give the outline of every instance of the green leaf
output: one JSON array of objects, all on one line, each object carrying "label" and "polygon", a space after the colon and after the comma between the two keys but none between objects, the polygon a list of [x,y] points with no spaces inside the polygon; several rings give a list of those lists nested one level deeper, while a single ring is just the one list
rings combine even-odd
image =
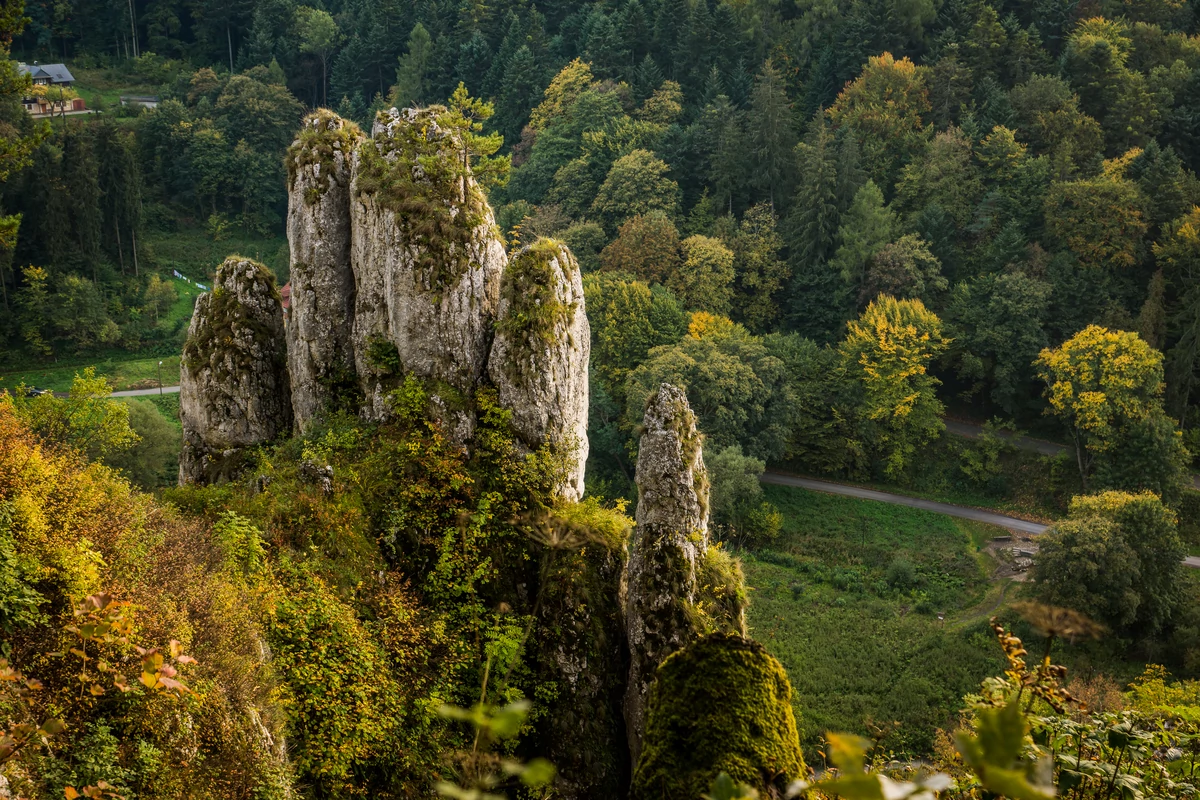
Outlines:
[{"label": "green leaf", "polygon": [[520,776],[522,783],[531,788],[537,788],[548,785],[555,777],[556,769],[552,763],[543,758],[534,758],[526,764]]}]

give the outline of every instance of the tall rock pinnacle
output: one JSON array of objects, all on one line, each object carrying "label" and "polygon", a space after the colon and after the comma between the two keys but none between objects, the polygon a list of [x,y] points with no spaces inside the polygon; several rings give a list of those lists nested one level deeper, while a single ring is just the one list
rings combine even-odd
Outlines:
[{"label": "tall rock pinnacle", "polygon": [[512,411],[513,424],[523,443],[533,451],[547,443],[568,458],[567,475],[559,493],[568,500],[578,500],[584,493],[584,470],[588,453],[588,367],[590,352],[590,333],[579,266],[567,247],[555,241],[543,239],[517,252],[503,274],[496,332],[489,359],[488,372],[501,404]]},{"label": "tall rock pinnacle", "polygon": [[309,115],[287,155],[289,205],[287,227],[290,255],[291,297],[287,329],[288,359],[294,415],[297,426],[302,430],[340,392],[357,389],[354,367],[353,320],[355,301],[355,278],[351,267],[350,176],[352,155],[364,137],[357,125],[323,109]]},{"label": "tall rock pinnacle", "polygon": [[625,698],[625,713],[632,763],[636,766],[641,749],[647,695],[658,665],[669,655],[687,645],[700,636],[689,612],[698,595],[698,580],[709,545],[709,483],[702,455],[701,436],[684,392],[665,383],[647,402],[636,470],[639,497],[630,558],[626,570],[626,625],[630,656],[630,669]]},{"label": "tall rock pinnacle", "polygon": [[181,362],[180,409],[184,438],[179,477],[180,483],[209,483],[233,477],[241,466],[244,450],[291,432],[292,414],[281,301],[272,275],[262,264],[237,256],[229,256],[218,268],[212,292],[198,296]]},{"label": "tall rock pinnacle", "polygon": [[470,396],[485,371],[493,322],[499,301],[500,277],[508,260],[490,207],[465,164],[461,141],[438,125],[436,109],[392,109],[377,116],[371,141],[358,148],[353,164],[351,215],[352,231],[351,261],[357,283],[354,338],[356,366],[366,398],[366,414],[376,419],[387,415],[384,379],[397,371],[433,380],[446,388],[433,396],[446,407],[452,435],[461,440],[470,437],[473,417],[462,409],[461,396]]}]

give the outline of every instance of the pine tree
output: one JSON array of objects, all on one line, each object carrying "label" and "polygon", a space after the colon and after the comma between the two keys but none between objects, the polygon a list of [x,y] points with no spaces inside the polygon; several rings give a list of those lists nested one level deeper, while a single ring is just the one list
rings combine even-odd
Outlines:
[{"label": "pine tree", "polygon": [[618,32],[629,51],[630,65],[639,64],[650,55],[651,42],[649,21],[642,4],[637,0],[627,0],[620,12],[617,22]]},{"label": "pine tree", "polygon": [[633,79],[634,97],[640,101],[650,96],[656,89],[662,85],[664,78],[663,74],[654,60],[650,55],[646,55],[635,71]]},{"label": "pine tree", "polygon": [[790,245],[793,256],[793,266],[798,269],[824,263],[832,256],[840,217],[837,200],[838,177],[836,166],[837,155],[833,135],[822,113],[818,112],[810,123],[805,140],[797,148],[800,178],[789,219]]},{"label": "pine tree", "polygon": [[503,89],[505,81],[505,73],[517,51],[525,42],[525,27],[521,20],[515,12],[510,11],[507,17],[506,32],[494,57],[485,78],[482,90],[482,95],[498,97]]},{"label": "pine tree", "polygon": [[793,179],[793,149],[796,143],[791,106],[784,87],[783,77],[768,58],[756,80],[748,113],[749,143],[755,166],[752,178],[753,185],[766,193],[773,209],[777,198],[785,198]]},{"label": "pine tree", "polygon": [[719,95],[715,103],[705,109],[703,119],[708,145],[708,178],[714,201],[722,212],[732,214],[736,197],[740,196],[746,181],[744,134],[740,114],[725,95]]},{"label": "pine tree", "polygon": [[71,222],[67,229],[76,249],[74,260],[83,267],[91,269],[93,283],[99,283],[98,269],[100,258],[100,235],[102,219],[100,207],[101,193],[97,160],[89,132],[80,125],[70,125],[63,132],[61,169],[66,189],[67,211]]},{"label": "pine tree", "polygon": [[481,31],[475,29],[467,41],[460,45],[458,59],[456,65],[455,72],[459,81],[465,83],[469,90],[481,92],[492,61],[492,52],[486,38]]},{"label": "pine tree", "polygon": [[334,60],[330,80],[330,97],[332,102],[340,102],[342,98],[352,98],[357,95],[361,101],[364,91],[370,82],[363,70],[365,62],[365,44],[360,37],[354,35]]},{"label": "pine tree", "polygon": [[851,206],[842,218],[838,233],[839,245],[831,265],[838,270],[847,289],[854,296],[858,296],[870,259],[895,237],[898,226],[894,213],[885,205],[882,193],[873,181],[868,180],[858,192]]},{"label": "pine tree", "polygon": [[591,63],[594,73],[600,78],[616,77],[620,69],[628,62],[628,52],[618,34],[617,28],[613,21],[603,10],[601,6],[597,5],[592,8],[583,29],[583,54],[585,59]]}]

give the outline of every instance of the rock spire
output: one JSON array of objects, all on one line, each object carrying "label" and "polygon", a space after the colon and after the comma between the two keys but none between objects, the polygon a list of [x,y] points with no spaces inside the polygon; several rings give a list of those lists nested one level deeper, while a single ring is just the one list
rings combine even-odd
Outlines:
[{"label": "rock spire", "polygon": [[244,450],[291,432],[292,415],[282,308],[273,275],[261,264],[239,256],[230,256],[218,268],[213,290],[198,296],[181,362],[180,410],[184,437],[179,476],[180,483],[209,483],[234,477],[242,465]]},{"label": "rock spire", "polygon": [[358,126],[323,108],[306,117],[298,137],[287,153],[288,199],[287,235],[289,240],[291,296],[287,327],[288,359],[295,424],[303,431],[322,409],[338,399],[335,395],[355,389],[353,326],[355,299],[355,280],[351,262],[350,188],[352,155],[364,137]]},{"label": "rock spire", "polygon": [[555,241],[543,238],[517,252],[503,274],[495,338],[490,353],[488,372],[502,406],[512,410],[514,426],[523,443],[532,451],[546,444],[559,450],[567,462],[565,479],[559,493],[568,500],[578,500],[584,493],[584,470],[588,452],[588,368],[590,353],[590,330],[586,314],[580,268],[567,247]]},{"label": "rock spire", "polygon": [[439,125],[437,109],[393,109],[378,116],[371,140],[358,149],[353,164],[351,215],[351,261],[357,284],[354,339],[356,367],[366,399],[364,413],[376,420],[387,415],[385,378],[398,372],[432,380],[445,388],[433,395],[446,409],[451,435],[460,440],[469,438],[474,423],[461,398],[472,395],[485,370],[499,296],[500,278],[508,260],[491,209],[462,159],[462,143]]},{"label": "rock spire", "polygon": [[699,637],[689,609],[697,600],[699,575],[709,547],[709,487],[696,420],[683,391],[665,383],[648,399],[636,470],[639,497],[630,557],[626,569],[626,628],[630,653],[630,667],[624,707],[632,762],[636,766],[640,754],[647,695],[658,665],[668,656]]}]

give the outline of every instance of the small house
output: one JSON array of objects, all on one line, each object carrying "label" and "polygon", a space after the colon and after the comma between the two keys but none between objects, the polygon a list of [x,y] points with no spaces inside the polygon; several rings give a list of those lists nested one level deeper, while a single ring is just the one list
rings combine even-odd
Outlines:
[{"label": "small house", "polygon": [[65,64],[29,64],[18,62],[18,73],[31,76],[33,86],[22,102],[28,112],[36,117],[87,111],[85,101],[72,90],[74,78]]}]

